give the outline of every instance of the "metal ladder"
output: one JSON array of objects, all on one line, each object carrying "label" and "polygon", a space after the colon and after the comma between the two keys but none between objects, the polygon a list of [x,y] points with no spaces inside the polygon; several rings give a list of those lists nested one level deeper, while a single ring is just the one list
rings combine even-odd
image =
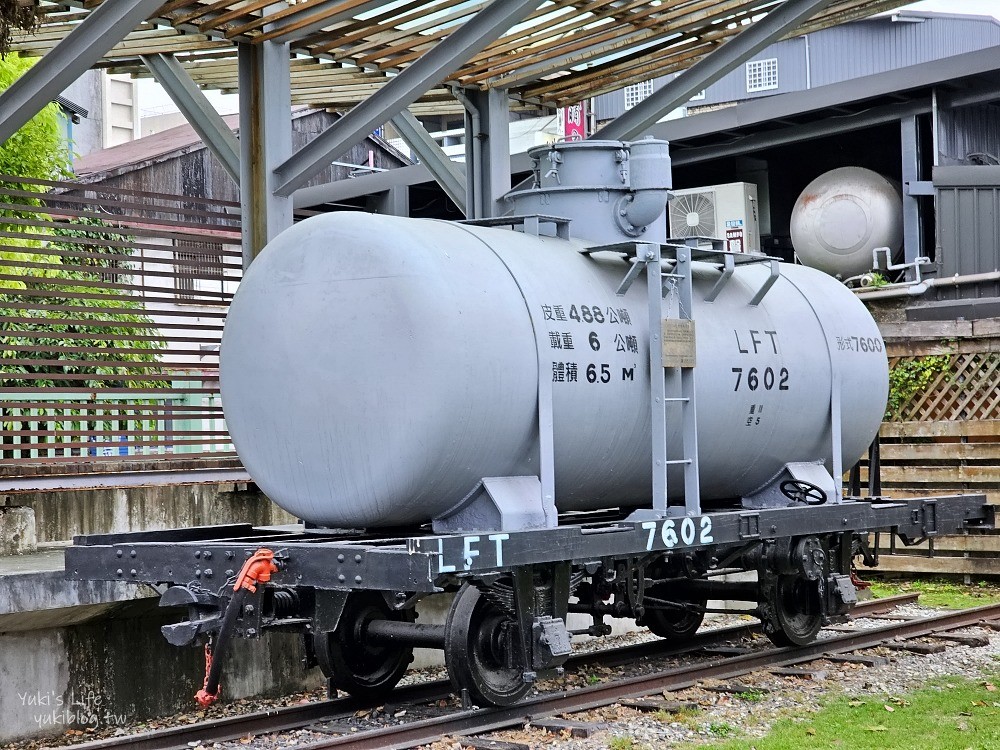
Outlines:
[{"label": "metal ladder", "polygon": [[[693,303],[692,263],[695,259],[721,263],[722,276],[705,297],[705,302],[713,302],[734,274],[736,265],[770,262],[771,274],[748,304],[758,305],[779,276],[778,259],[767,256],[734,253],[723,250],[724,241],[698,237],[668,242],[664,244],[641,242],[596,246],[580,250],[585,254],[612,252],[624,257],[633,264],[615,293],[622,297],[642,272],[646,270],[649,325],[650,407],[652,426],[652,507],[637,510],[629,517],[632,521],[701,515],[699,468],[697,433],[695,330]],[[681,457],[669,457],[667,435],[667,406],[670,402],[681,405]],[[671,504],[668,495],[668,467],[683,465],[684,483],[684,503]],[[663,299],[669,294],[677,294],[677,316],[670,315],[670,306]],[[675,261],[673,273],[662,270],[662,260]],[[711,243],[711,249],[699,245]],[[679,396],[666,395],[680,392]]]}]

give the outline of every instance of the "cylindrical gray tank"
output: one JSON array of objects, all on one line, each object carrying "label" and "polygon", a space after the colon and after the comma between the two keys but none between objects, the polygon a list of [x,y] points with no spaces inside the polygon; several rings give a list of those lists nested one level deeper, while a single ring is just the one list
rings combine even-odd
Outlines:
[{"label": "cylindrical gray tank", "polygon": [[[276,238],[252,264],[232,303],[221,348],[221,384],[228,427],[245,466],[262,489],[285,510],[316,524],[338,527],[394,526],[426,521],[454,507],[484,477],[536,474],[538,372],[553,391],[557,506],[564,511],[651,503],[647,308],[643,278],[622,298],[614,294],[628,267],[619,257],[593,259],[577,252],[583,243],[452,223],[339,212],[307,219]],[[700,301],[721,273],[708,266],[697,268],[694,317],[697,325],[697,399],[702,488],[705,500],[751,494],[791,461],[829,460],[831,367],[839,368],[844,386],[843,450],[846,461],[860,456],[875,435],[885,407],[888,375],[881,337],[865,307],[840,283],[812,269],[789,265],[758,307],[747,304],[768,275],[767,264],[741,267],[713,304]],[[678,435],[670,450],[680,453]]]},{"label": "cylindrical gray tank", "polygon": [[894,253],[902,244],[902,207],[900,189],[892,182],[878,173],[859,167],[843,167],[826,172],[810,182],[797,199],[791,215],[790,232],[794,250],[803,264],[844,279],[871,271],[873,267],[872,249],[888,246]]}]

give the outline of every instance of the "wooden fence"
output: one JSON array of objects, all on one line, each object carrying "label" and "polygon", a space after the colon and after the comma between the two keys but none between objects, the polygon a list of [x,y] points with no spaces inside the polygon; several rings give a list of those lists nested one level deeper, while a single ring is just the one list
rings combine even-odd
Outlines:
[{"label": "wooden fence", "polygon": [[[1000,504],[1000,320],[988,320],[883,325],[892,375],[891,380],[895,396],[881,431],[881,474],[884,494],[896,497],[983,493],[992,504]],[[879,569],[898,572],[979,575],[1000,575],[1000,534],[943,539],[909,548],[896,547],[896,555],[882,557]],[[887,550],[889,542],[883,537],[880,547]]]}]

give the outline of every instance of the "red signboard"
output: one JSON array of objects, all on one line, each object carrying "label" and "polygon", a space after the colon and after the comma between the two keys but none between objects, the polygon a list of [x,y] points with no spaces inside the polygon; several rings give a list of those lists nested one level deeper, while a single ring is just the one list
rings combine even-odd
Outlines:
[{"label": "red signboard", "polygon": [[586,104],[583,102],[560,109],[560,119],[562,126],[562,133],[565,140],[581,140],[587,138],[586,127],[587,123],[586,110]]}]

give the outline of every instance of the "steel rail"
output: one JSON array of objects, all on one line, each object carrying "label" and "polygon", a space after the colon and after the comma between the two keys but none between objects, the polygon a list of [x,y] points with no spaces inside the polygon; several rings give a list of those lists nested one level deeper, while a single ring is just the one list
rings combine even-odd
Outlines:
[{"label": "steel rail", "polygon": [[[257,735],[299,729],[313,722],[346,719],[360,709],[371,705],[348,697],[262,711],[240,716],[232,716],[138,734],[92,741],[71,745],[76,750],[169,750],[188,747],[188,743],[197,740],[203,744],[232,740],[252,734]],[[761,631],[759,623],[748,623],[704,631],[687,640],[682,646],[669,646],[668,641],[660,640],[573,655],[566,664],[567,669],[597,663],[605,666],[617,666],[651,658],[676,656],[706,648],[740,636]],[[418,703],[447,697],[452,689],[448,680],[435,680],[396,689],[392,695],[392,703]],[[852,617],[881,613],[918,600],[918,594],[905,594],[860,602],[851,612]]]},{"label": "steel rail", "polygon": [[546,695],[505,708],[461,711],[448,716],[419,720],[409,724],[338,737],[298,746],[299,750],[324,750],[328,748],[349,748],[353,750],[401,750],[430,742],[445,736],[483,733],[518,726],[548,715],[578,712],[610,705],[622,699],[687,688],[704,680],[734,678],[763,668],[783,666],[810,661],[822,656],[875,647],[900,638],[913,638],[977,624],[982,620],[1000,617],[1000,603],[908,621],[821,640],[805,646],[774,649],[717,660],[703,665],[679,667],[650,675],[632,678],[603,685]]}]

